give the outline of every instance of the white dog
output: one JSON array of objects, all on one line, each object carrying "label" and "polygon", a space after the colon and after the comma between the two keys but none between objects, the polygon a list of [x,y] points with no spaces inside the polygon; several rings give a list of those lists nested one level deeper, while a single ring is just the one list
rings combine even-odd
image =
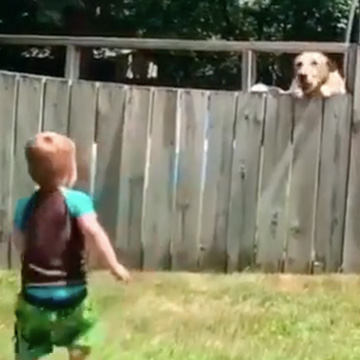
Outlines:
[{"label": "white dog", "polygon": [[320,52],[303,52],[295,58],[294,65],[294,78],[289,91],[299,98],[305,97],[316,98],[323,98],[338,94],[346,94],[346,89],[345,82],[342,76],[341,76],[335,63],[330,60],[326,55]]}]

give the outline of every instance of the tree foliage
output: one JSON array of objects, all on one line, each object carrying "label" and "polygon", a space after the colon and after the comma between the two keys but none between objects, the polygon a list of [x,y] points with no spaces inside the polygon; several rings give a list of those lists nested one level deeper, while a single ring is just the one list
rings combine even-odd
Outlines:
[{"label": "tree foliage", "polygon": [[[6,0],[1,0],[0,5],[0,33],[70,34],[129,37],[173,38],[194,39],[260,40],[309,41],[344,41],[351,4],[351,0],[158,0]],[[160,67],[159,81],[164,84],[188,86],[239,88],[240,82],[240,61],[239,54],[205,54],[162,52],[149,52]],[[290,57],[263,55],[258,60],[259,75],[258,80],[283,85],[289,80],[289,69]],[[24,61],[19,55],[19,48],[1,48],[0,66],[7,68],[21,67]],[[57,74],[64,54],[58,52],[53,61],[49,61],[48,70],[51,74]],[[70,10],[79,9],[78,13]],[[81,12],[81,22],[78,17]]]}]

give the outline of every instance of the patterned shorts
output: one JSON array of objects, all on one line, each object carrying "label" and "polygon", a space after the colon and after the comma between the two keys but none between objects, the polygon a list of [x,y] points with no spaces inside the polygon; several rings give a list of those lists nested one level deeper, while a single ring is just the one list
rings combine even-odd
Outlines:
[{"label": "patterned shorts", "polygon": [[61,310],[48,310],[40,307],[34,306],[25,301],[20,294],[16,303],[15,314],[15,353],[18,360],[33,360],[49,354],[53,352],[54,347],[65,347],[69,349],[80,349],[88,353],[101,338],[102,340],[103,332],[99,325],[94,307],[88,296],[78,306]]}]

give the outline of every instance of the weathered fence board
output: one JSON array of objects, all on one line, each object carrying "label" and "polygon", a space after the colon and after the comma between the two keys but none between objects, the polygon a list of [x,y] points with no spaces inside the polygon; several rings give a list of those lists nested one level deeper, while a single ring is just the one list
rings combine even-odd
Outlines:
[{"label": "weathered fence board", "polygon": [[231,92],[212,92],[210,96],[209,112],[208,139],[207,162],[206,161],[204,192],[202,202],[201,243],[203,247],[200,265],[202,270],[222,271],[226,271],[227,261],[227,255],[226,242],[228,213],[230,194],[232,156],[233,148],[233,131],[235,118],[236,102],[236,94]]},{"label": "weathered fence board", "polygon": [[69,84],[67,80],[53,79],[46,79],[45,87],[44,102],[43,130],[48,131],[54,131],[66,135],[68,130],[69,101],[70,89]]},{"label": "weathered fence board", "polygon": [[263,151],[264,155],[262,169],[260,195],[258,207],[258,230],[257,265],[262,271],[269,272],[276,272],[281,271],[284,249],[286,238],[287,204],[287,191],[289,183],[289,179],[291,160],[291,137],[293,114],[293,98],[290,96],[281,96],[276,98],[269,96],[267,100],[265,125],[264,134],[264,147]]},{"label": "weathered fence board", "polygon": [[342,264],[342,245],[345,217],[346,191],[349,155],[349,149],[351,118],[351,98],[348,96],[336,96],[325,101],[320,160],[319,184],[314,245],[315,258],[317,270],[330,272],[339,271]]},{"label": "weathered fence board", "polygon": [[93,145],[95,138],[96,110],[97,98],[97,84],[95,83],[83,81],[75,81],[71,87],[69,119],[69,136],[76,142],[78,174],[78,179],[76,187],[86,192],[90,192],[91,176],[91,165],[92,161]]},{"label": "weathered fence board", "polygon": [[0,133],[2,138],[0,144],[0,166],[1,170],[0,183],[0,267],[5,268],[9,266],[9,253],[10,249],[9,236],[12,226],[11,226],[13,216],[11,202],[12,180],[13,162],[14,160],[13,155],[15,135],[15,115],[14,111],[16,103],[18,79],[14,76],[8,75],[0,75]]},{"label": "weathered fence board", "polygon": [[[116,231],[119,214],[120,178],[120,168],[122,145],[122,136],[125,101],[125,88],[120,86],[102,84],[99,89],[97,107],[97,132],[96,136],[97,144],[97,150],[96,173],[94,191],[94,199],[101,223],[105,228],[116,248]],[[95,267],[99,263],[99,259],[93,256],[92,261]],[[89,137],[89,143],[91,138]]]},{"label": "weathered fence board", "polygon": [[345,232],[343,254],[343,271],[346,273],[360,273],[360,223],[359,219],[360,209],[360,130],[360,114],[358,110],[358,106],[356,106],[353,115],[353,121],[351,135],[350,171],[349,172],[347,200],[347,206]]},{"label": "weathered fence board", "polygon": [[117,220],[117,224],[116,245],[126,257],[126,263],[133,268],[141,269],[143,260],[142,232],[143,199],[145,179],[146,160],[149,130],[149,121],[151,113],[152,93],[151,89],[141,88],[135,88],[131,87],[127,91],[126,107],[123,137],[122,157],[120,175],[119,212]]},{"label": "weathered fence board", "polygon": [[320,144],[322,117],[322,100],[299,100],[295,102],[294,119],[294,132],[293,147],[292,168],[289,201],[289,214],[287,226],[288,235],[287,240],[287,255],[285,263],[285,270],[291,272],[298,273],[309,272],[311,268],[312,246],[314,231],[315,209],[317,192]]},{"label": "weathered fence board", "polygon": [[175,270],[197,270],[198,264],[199,245],[200,240],[199,236],[202,192],[202,169],[204,158],[204,148],[206,129],[208,98],[208,93],[204,91],[192,91],[186,90],[180,92],[178,108],[179,149],[177,175],[175,179],[175,187],[176,197],[175,203],[173,236],[172,241],[172,268]]},{"label": "weathered fence board", "polygon": [[153,109],[151,120],[151,145],[145,197],[143,225],[144,269],[169,269],[171,265],[171,260],[170,251],[172,231],[172,220],[174,205],[174,182],[175,144],[176,115],[177,99],[177,91],[168,89],[156,89],[154,95]]},{"label": "weathered fence board", "polygon": [[[352,96],[336,96],[327,100],[298,100],[285,95],[276,97],[245,93],[134,87],[78,81],[73,83],[58,79],[47,79],[35,76],[16,76],[0,73],[0,132],[4,135],[0,147],[0,267],[17,266],[18,254],[8,242],[14,205],[19,198],[30,195],[35,187],[28,175],[24,152],[25,142],[41,129],[67,133],[76,141],[79,177],[77,187],[91,192],[94,180],[94,197],[100,219],[120,256],[132,268],[155,269],[233,271],[255,268],[268,272],[282,271],[296,273],[314,271],[333,272],[343,268],[345,272],[360,272],[359,214],[360,210],[359,173],[359,115],[353,111]],[[92,264],[98,265],[98,259],[93,259]]]},{"label": "weathered fence board", "polygon": [[232,178],[227,240],[228,268],[229,271],[243,270],[254,264],[255,237],[256,227],[257,201],[260,155],[265,105],[264,97],[256,94],[240,93],[238,97],[236,116],[236,129],[235,146],[232,164]]},{"label": "weathered fence board", "polygon": [[[17,103],[16,130],[16,135],[13,182],[12,201],[12,209],[19,198],[29,196],[34,190],[34,184],[28,174],[24,151],[24,147],[27,141],[37,133],[41,127],[41,109],[44,81],[39,77],[24,77],[19,78],[18,100]],[[18,260],[18,255],[14,248],[10,255],[14,266]]]}]

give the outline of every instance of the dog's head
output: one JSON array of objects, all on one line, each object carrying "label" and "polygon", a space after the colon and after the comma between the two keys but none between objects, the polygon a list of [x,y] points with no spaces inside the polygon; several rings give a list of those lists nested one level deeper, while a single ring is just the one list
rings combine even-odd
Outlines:
[{"label": "dog's head", "polygon": [[309,94],[315,91],[320,88],[322,84],[326,82],[331,72],[336,70],[336,66],[327,56],[320,52],[303,52],[295,58],[294,65],[295,76],[299,87],[301,88],[304,94]]}]

